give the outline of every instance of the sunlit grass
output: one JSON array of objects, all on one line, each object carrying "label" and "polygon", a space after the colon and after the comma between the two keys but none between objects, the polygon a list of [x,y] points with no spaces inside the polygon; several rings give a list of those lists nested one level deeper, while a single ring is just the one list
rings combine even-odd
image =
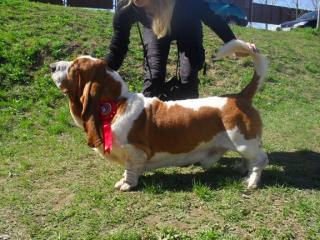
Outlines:
[{"label": "sunlit grass", "polygon": [[[274,32],[234,27],[234,31],[239,38],[255,43],[268,58],[270,62],[269,74],[261,92],[256,95],[253,103],[260,110],[264,125],[264,146],[270,158],[270,164],[263,173],[260,188],[254,191],[247,191],[243,182],[245,177],[234,171],[232,166],[240,157],[234,153],[228,153],[221,163],[206,172],[197,166],[156,170],[143,176],[137,189],[129,193],[121,193],[113,189],[114,183],[121,178],[123,169],[102,159],[87,147],[85,134],[75,126],[70,116],[67,101],[50,79],[49,64],[55,60],[72,59],[81,54],[89,54],[102,59],[107,52],[112,32],[112,14],[102,11],[67,8],[23,1],[3,0],[0,4],[0,205],[0,235],[9,235],[11,239],[219,239],[320,239],[320,97],[319,93],[320,65],[320,36],[318,32],[306,29],[292,32]],[[240,91],[251,80],[252,64],[250,59],[234,60],[230,59],[213,64],[210,57],[222,43],[206,26],[204,32],[204,43],[208,67],[207,76],[199,75],[201,82],[200,91],[202,96],[218,95]],[[136,27],[133,27],[128,55],[120,72],[132,91],[141,91],[143,76],[143,56]],[[168,77],[175,73],[176,48],[173,43],[169,58]]]}]

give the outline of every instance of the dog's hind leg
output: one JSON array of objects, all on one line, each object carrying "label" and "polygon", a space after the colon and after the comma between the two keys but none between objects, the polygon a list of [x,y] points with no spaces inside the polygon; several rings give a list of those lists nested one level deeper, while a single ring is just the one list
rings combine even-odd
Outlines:
[{"label": "dog's hind leg", "polygon": [[248,185],[246,186],[250,189],[251,188],[256,188],[261,176],[261,174],[263,170],[267,165],[269,162],[268,157],[266,153],[260,149],[257,153],[253,160],[249,161],[248,165],[249,169],[248,167],[249,172],[247,182]]},{"label": "dog's hind leg", "polygon": [[228,131],[228,135],[231,142],[233,146],[231,150],[235,150],[244,158],[243,162],[241,166],[241,170],[245,171],[246,169],[248,172],[247,186],[250,190],[250,188],[256,188],[258,184],[263,170],[268,163],[268,158],[266,153],[262,149],[262,145],[260,137],[250,139],[246,139],[244,135],[240,131],[236,128]]},{"label": "dog's hind leg", "polygon": [[269,162],[267,154],[260,148],[254,149],[248,149],[249,147],[248,148],[242,149],[238,151],[245,159],[243,160],[245,164],[244,167],[247,167],[248,171],[248,177],[246,181],[247,183],[247,188],[249,189],[256,188],[260,180],[261,174],[263,170]]}]

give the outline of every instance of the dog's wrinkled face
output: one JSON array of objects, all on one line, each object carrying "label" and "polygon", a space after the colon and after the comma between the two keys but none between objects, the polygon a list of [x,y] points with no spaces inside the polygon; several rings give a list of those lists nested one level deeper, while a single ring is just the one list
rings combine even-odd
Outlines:
[{"label": "dog's wrinkled face", "polygon": [[69,97],[69,101],[70,111],[74,119],[78,125],[82,124],[84,129],[87,133],[89,147],[96,147],[101,144],[102,140],[100,128],[101,128],[101,123],[98,116],[98,106],[101,98],[114,99],[118,97],[121,93],[121,85],[117,83],[109,72],[106,62],[102,60],[84,56],[85,57],[80,57],[71,62],[67,61],[60,61],[50,65],[52,78],[59,89]]},{"label": "dog's wrinkled face", "polygon": [[51,72],[52,74],[51,76],[57,87],[61,89],[62,84],[67,80],[68,70],[72,63],[71,61],[61,61],[51,64],[50,65]]},{"label": "dog's wrinkled face", "polygon": [[105,68],[106,64],[103,60],[96,59],[89,57],[80,57],[73,61],[61,61],[54,63],[50,64],[51,74],[52,78],[58,88],[63,92],[69,96],[70,100],[75,102],[79,100],[83,94],[87,83],[98,82],[105,77]]}]

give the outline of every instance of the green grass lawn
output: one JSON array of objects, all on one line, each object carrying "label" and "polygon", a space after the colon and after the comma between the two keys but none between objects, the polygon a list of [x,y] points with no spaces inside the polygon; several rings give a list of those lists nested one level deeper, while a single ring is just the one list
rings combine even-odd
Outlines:
[{"label": "green grass lawn", "polygon": [[[239,155],[230,153],[217,165],[207,172],[198,167],[160,169],[143,175],[137,190],[124,194],[113,189],[113,185],[121,176],[123,169],[104,160],[87,147],[84,133],[74,125],[69,112],[67,100],[55,86],[50,77],[49,64],[57,60],[70,60],[81,54],[89,54],[99,58],[105,56],[112,33],[112,14],[102,11],[70,8],[13,0],[1,0],[0,5],[0,239],[7,234],[12,239],[320,239],[320,33],[312,30],[299,30],[291,32],[274,32],[234,27],[234,31],[239,38],[255,43],[270,60],[270,68],[263,90],[256,95],[254,101],[262,116],[264,123],[264,146],[270,158],[270,164],[263,173],[260,188],[254,191],[246,191],[242,176],[232,170],[233,163],[239,160]],[[201,76],[201,96],[218,95],[235,92],[243,88],[251,78],[252,72],[251,59],[234,60],[230,59],[213,64],[209,58],[222,43],[209,29],[205,28],[205,44],[208,67],[208,76]],[[124,78],[132,91],[141,91],[143,71],[142,65],[143,57],[136,27],[132,31],[130,50],[120,73]],[[170,54],[169,78],[174,71],[176,58],[174,45]]]}]

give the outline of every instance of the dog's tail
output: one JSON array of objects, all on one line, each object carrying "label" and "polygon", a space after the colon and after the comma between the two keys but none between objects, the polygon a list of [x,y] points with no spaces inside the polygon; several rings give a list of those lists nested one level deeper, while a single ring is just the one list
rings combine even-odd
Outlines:
[{"label": "dog's tail", "polygon": [[258,52],[253,52],[244,41],[240,40],[232,40],[221,48],[215,56],[214,61],[216,61],[231,55],[235,53],[242,53],[250,55],[253,59],[254,65],[254,74],[251,82],[238,94],[242,97],[251,101],[255,94],[261,87],[264,81],[267,72],[268,64],[266,57]]}]

